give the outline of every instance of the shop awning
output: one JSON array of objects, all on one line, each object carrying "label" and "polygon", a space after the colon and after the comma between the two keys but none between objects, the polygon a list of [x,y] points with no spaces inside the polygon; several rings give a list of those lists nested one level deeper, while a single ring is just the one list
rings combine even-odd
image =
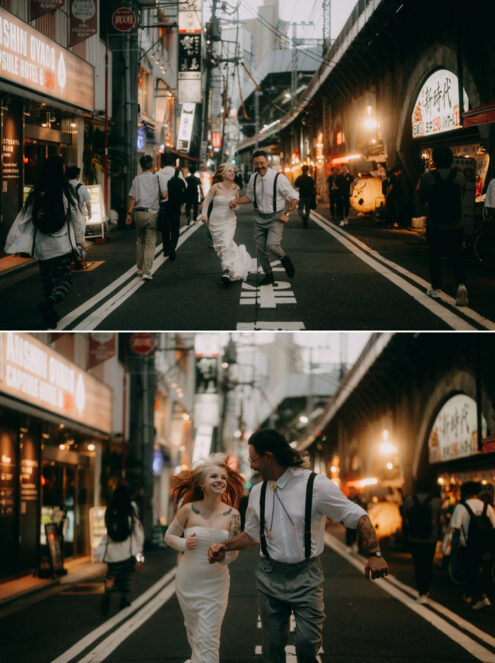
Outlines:
[{"label": "shop awning", "polygon": [[463,113],[463,127],[468,127],[492,123],[495,123],[495,101],[493,101],[479,106]]}]

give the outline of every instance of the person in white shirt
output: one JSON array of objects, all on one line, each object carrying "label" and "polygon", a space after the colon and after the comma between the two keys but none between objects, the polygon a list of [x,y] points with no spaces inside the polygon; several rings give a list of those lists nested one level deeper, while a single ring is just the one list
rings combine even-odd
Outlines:
[{"label": "person in white shirt", "polygon": [[169,257],[170,260],[175,260],[180,226],[180,217],[181,205],[174,202],[168,199],[168,182],[175,176],[179,178],[184,184],[184,190],[187,186],[186,181],[180,169],[176,170],[176,155],[166,152],[161,154],[161,164],[162,168],[157,172],[160,188],[161,197],[160,200],[160,210],[158,222],[159,229],[162,233],[164,255]]},{"label": "person in white shirt", "polygon": [[388,567],[379,549],[374,528],[364,509],[347,499],[334,483],[323,475],[317,475],[302,467],[304,461],[280,433],[269,428],[255,433],[248,439],[250,467],[261,474],[263,481],[252,488],[246,514],[245,530],[237,536],[222,543],[210,545],[209,563],[222,562],[227,552],[246,549],[260,543],[261,555],[256,574],[263,634],[263,662],[268,663],[286,663],[285,650],[289,629],[290,613],[294,612],[296,624],[295,643],[298,662],[316,663],[322,640],[322,630],[324,618],[323,585],[324,577],[319,557],[323,551],[326,518],[345,523],[346,527],[357,528],[369,556],[365,569],[366,578],[377,578],[387,575]]},{"label": "person in white shirt", "polygon": [[299,199],[299,194],[291,185],[288,179],[282,174],[269,167],[268,154],[262,150],[258,150],[253,155],[255,172],[248,181],[246,195],[231,202],[231,207],[235,207],[239,204],[253,202],[256,212],[254,235],[258,258],[265,275],[259,285],[267,285],[275,283],[270,260],[270,254],[280,260],[287,274],[291,279],[295,274],[295,267],[281,245],[284,224],[286,224]]},{"label": "person in white shirt", "polygon": [[156,241],[156,225],[159,206],[159,194],[158,179],[153,173],[153,158],[149,155],[145,155],[140,158],[140,164],[143,171],[141,175],[136,176],[133,181],[129,193],[129,199],[126,224],[131,226],[133,210],[136,228],[137,240],[137,274],[145,280],[152,280],[151,272],[153,264]]},{"label": "person in white shirt", "polygon": [[[468,481],[463,484],[461,488],[462,501],[456,505],[450,522],[450,526],[455,537],[465,552],[464,559],[466,566],[466,579],[464,600],[476,610],[480,610],[491,605],[490,601],[487,595],[488,585],[490,581],[484,564],[483,551],[477,547],[469,544],[468,538],[471,516],[469,508],[475,516],[480,516],[485,508],[485,502],[478,498],[481,486],[478,482]],[[492,507],[489,503],[486,507],[486,515],[490,521],[493,528],[495,528],[495,515]],[[483,573],[479,572],[482,567]]]},{"label": "person in white shirt", "polygon": [[70,183],[74,188],[78,196],[82,211],[86,210],[86,216],[90,219],[92,214],[91,209],[91,197],[87,188],[80,180],[81,169],[76,166],[70,166],[67,170],[67,175]]}]

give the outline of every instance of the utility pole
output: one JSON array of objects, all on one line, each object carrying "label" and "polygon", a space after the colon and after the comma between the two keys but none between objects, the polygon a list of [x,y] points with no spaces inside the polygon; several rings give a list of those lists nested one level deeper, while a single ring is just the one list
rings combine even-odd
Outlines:
[{"label": "utility pole", "polygon": [[201,160],[206,161],[208,140],[209,112],[210,93],[212,77],[212,69],[215,65],[213,60],[214,50],[213,41],[214,43],[212,27],[216,22],[216,15],[218,0],[212,0],[212,13],[211,20],[206,29],[206,84],[203,105],[202,132],[201,139],[200,156]]},{"label": "utility pole", "polygon": [[254,106],[255,104],[255,126],[256,146],[256,150],[258,147],[258,143],[259,139],[258,137],[260,129],[260,101],[261,91],[256,88],[255,93]]},{"label": "utility pole", "polygon": [[292,54],[291,77],[291,108],[294,109],[296,104],[297,82],[297,46],[296,42],[297,28],[297,23],[293,22],[292,25]]},{"label": "utility pole", "polygon": [[323,0],[322,4],[323,16],[323,57],[325,57],[327,51],[330,47],[331,43],[331,0]]}]

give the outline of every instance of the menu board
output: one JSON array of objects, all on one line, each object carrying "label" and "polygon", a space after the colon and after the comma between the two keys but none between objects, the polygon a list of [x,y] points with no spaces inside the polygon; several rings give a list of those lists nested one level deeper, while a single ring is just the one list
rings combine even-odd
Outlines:
[{"label": "menu board", "polygon": [[6,431],[0,433],[0,517],[12,517],[15,511],[16,475],[15,438]]},{"label": "menu board", "polygon": [[45,532],[48,545],[51,566],[53,573],[59,573],[63,572],[63,558],[62,553],[61,538],[58,525],[54,523],[45,524]]},{"label": "menu board", "polygon": [[86,218],[87,225],[101,224],[105,221],[105,217],[102,194],[100,185],[87,185],[86,187],[91,197],[90,205],[91,209],[91,218],[87,217]]}]

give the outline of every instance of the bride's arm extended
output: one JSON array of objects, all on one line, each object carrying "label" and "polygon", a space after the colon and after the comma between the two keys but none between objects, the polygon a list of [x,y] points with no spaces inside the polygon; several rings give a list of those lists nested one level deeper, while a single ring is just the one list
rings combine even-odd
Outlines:
[{"label": "bride's arm extended", "polygon": [[216,189],[216,185],[212,185],[209,190],[208,193],[203,202],[202,209],[202,221],[207,223],[208,219],[208,208],[213,199]]},{"label": "bride's arm extended", "polygon": [[190,505],[186,504],[179,509],[167,530],[165,537],[165,543],[172,548],[182,552],[188,549],[192,549],[196,548],[196,534],[193,534],[186,539],[185,540],[182,536],[187,521],[187,517],[190,509]]},{"label": "bride's arm extended", "polygon": [[[237,510],[233,509],[233,514],[229,529],[230,531],[230,538],[237,536],[240,532],[240,515]],[[224,560],[219,563],[225,564],[229,564],[237,559],[239,552],[237,551],[229,551],[231,552],[226,552]]]}]

